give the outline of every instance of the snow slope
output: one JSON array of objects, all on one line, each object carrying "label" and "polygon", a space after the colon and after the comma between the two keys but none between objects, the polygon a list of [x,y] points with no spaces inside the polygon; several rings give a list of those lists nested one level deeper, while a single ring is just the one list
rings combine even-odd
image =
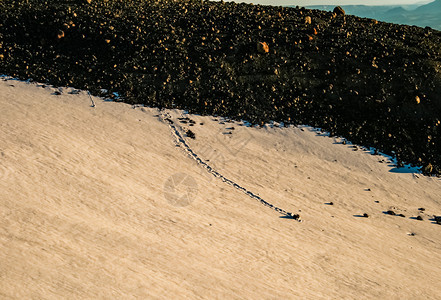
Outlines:
[{"label": "snow slope", "polygon": [[[105,101],[94,97],[94,108],[87,93],[67,88],[61,89],[2,78],[0,88],[0,298],[10,299],[37,298],[53,299],[66,298],[193,298],[260,299],[299,298],[377,298],[400,299],[404,298],[435,299],[441,292],[441,227],[433,222],[433,215],[441,215],[441,180],[409,172],[396,171],[382,156],[376,156],[306,127],[276,127],[254,128],[216,118],[189,115],[177,110],[166,111]],[[302,223],[288,218],[261,202],[259,198],[288,212],[300,214]],[[384,214],[389,210],[406,215],[402,217]],[[185,136],[189,128],[195,135],[195,140]],[[221,176],[213,176],[203,163]],[[424,221],[413,219],[420,214]],[[361,217],[366,212],[370,218]]]}]

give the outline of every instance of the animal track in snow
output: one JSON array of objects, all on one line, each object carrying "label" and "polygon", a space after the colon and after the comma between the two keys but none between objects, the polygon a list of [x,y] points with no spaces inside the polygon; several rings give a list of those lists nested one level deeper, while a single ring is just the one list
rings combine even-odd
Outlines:
[{"label": "animal track in snow", "polygon": [[172,120],[172,116],[168,113],[161,111],[159,115],[159,119],[163,122],[167,124],[170,129],[176,145],[182,148],[187,154],[191,158],[196,161],[198,165],[206,169],[206,171],[215,177],[218,178],[227,184],[242,192],[251,198],[258,201],[263,205],[272,209],[283,215],[287,218],[291,218],[296,220],[300,222],[300,216],[297,214],[293,214],[268,202],[261,197],[230,179],[227,178],[221,174],[212,167],[205,161],[200,158],[193,150],[186,141],[181,132]]}]

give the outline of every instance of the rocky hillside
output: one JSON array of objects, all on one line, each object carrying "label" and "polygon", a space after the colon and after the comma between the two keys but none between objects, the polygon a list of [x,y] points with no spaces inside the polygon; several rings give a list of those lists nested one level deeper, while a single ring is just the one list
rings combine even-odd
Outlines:
[{"label": "rocky hillside", "polygon": [[202,114],[214,114],[243,119],[259,124],[272,120],[290,123],[304,123],[317,126],[365,146],[372,146],[396,156],[399,162],[409,162],[423,167],[426,173],[441,174],[441,73],[441,32],[423,28],[397,25],[324,11],[207,1],[107,1],[103,0],[73,1],[3,0],[0,4],[0,73],[37,81],[88,89],[97,94],[108,91],[105,96],[112,97],[117,92],[122,101],[160,107],[178,107]]}]

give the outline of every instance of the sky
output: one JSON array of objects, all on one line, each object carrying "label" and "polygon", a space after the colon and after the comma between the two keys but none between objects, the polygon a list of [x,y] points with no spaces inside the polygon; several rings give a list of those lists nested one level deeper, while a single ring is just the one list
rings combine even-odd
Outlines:
[{"label": "sky", "polygon": [[292,5],[306,6],[317,5],[347,5],[351,4],[368,5],[381,5],[410,4],[420,3],[422,4],[429,3],[435,0],[235,0],[235,2],[242,2],[258,4],[273,5],[281,5],[285,6]]}]

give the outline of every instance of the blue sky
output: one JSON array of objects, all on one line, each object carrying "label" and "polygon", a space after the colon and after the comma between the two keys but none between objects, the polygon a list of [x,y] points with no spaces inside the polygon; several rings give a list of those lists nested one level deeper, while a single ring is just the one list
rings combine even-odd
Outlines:
[{"label": "blue sky", "polygon": [[293,5],[305,6],[316,5],[345,5],[352,4],[375,5],[385,5],[402,4],[429,3],[435,0],[237,0],[234,2],[242,2],[258,4],[273,5],[284,5],[282,6]]}]

